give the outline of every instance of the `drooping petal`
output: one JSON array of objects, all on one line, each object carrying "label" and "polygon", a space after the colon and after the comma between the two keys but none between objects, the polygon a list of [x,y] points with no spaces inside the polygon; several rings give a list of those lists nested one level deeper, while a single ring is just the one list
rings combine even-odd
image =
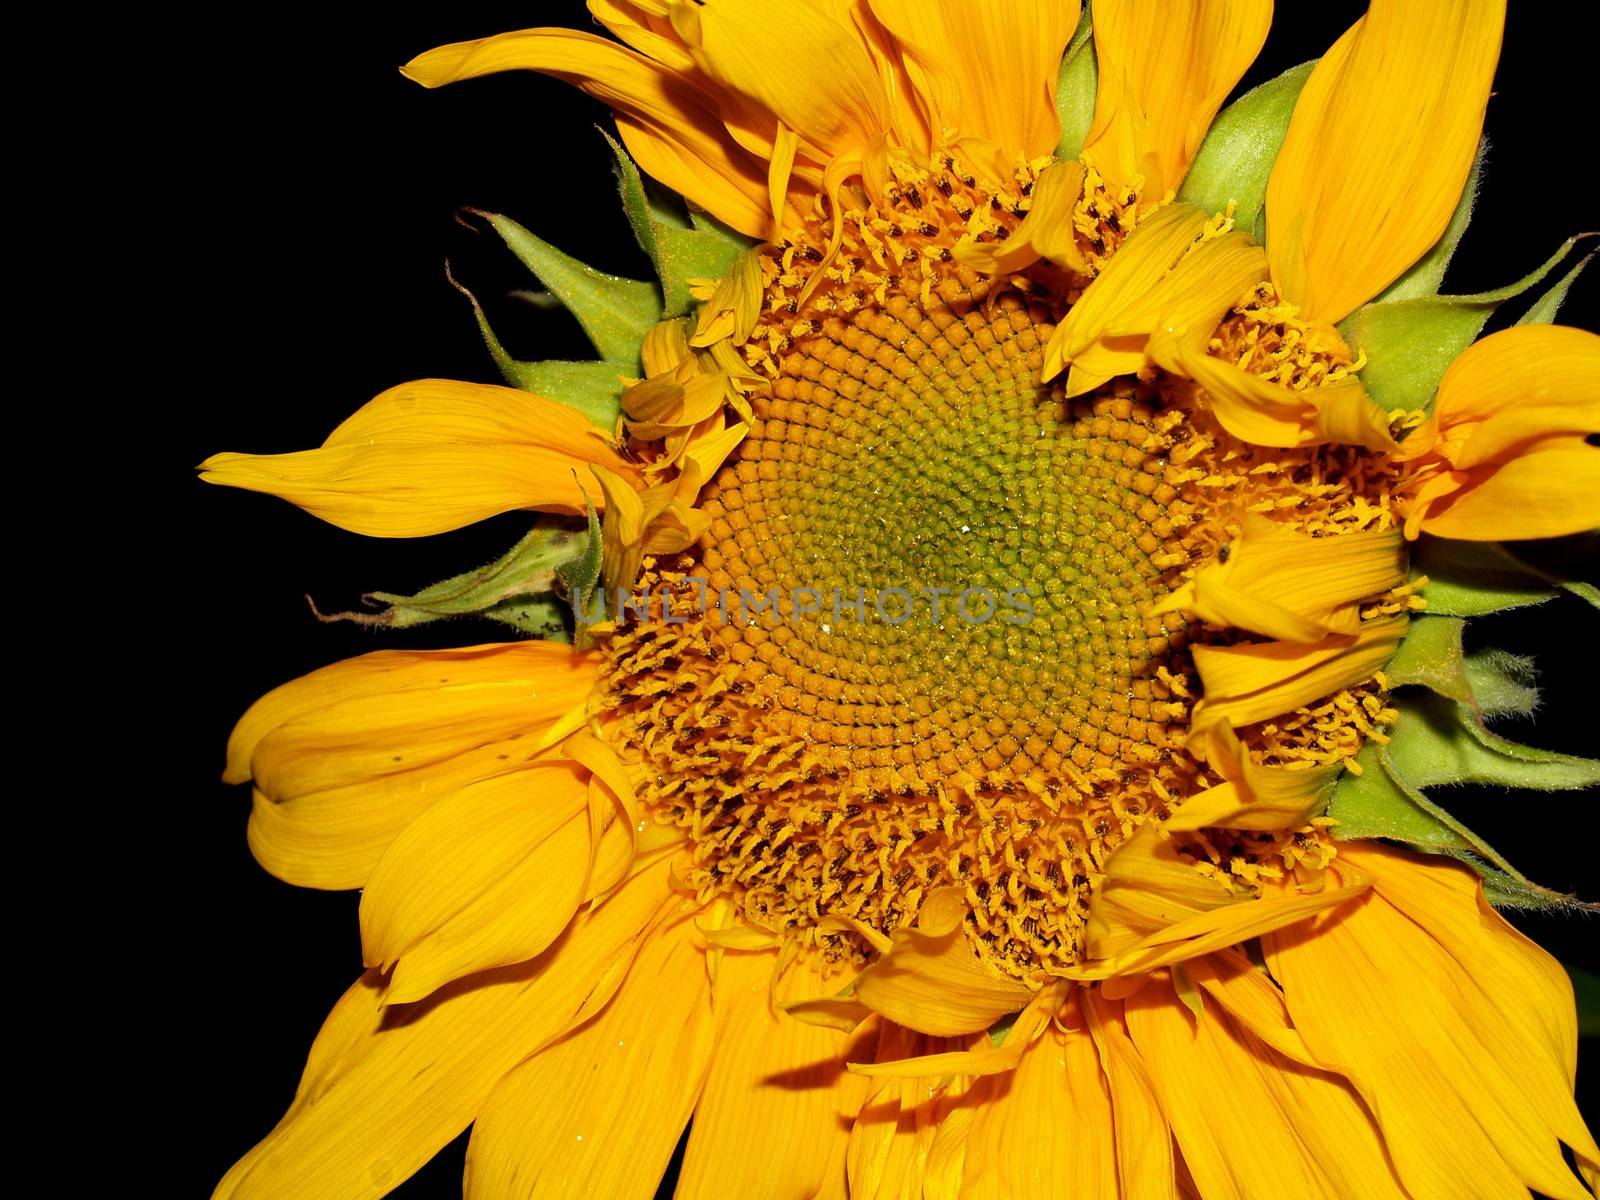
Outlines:
[{"label": "drooping petal", "polygon": [[855,998],[883,1017],[924,1033],[945,1036],[976,1032],[987,1028],[1003,1015],[1021,1010],[1037,990],[984,965],[972,947],[965,926],[967,903],[958,887],[938,889],[925,900],[916,926],[895,930],[885,953],[857,976],[854,985]]},{"label": "drooping petal", "polygon": [[872,13],[899,41],[916,82],[934,116],[936,138],[945,145],[958,138],[975,138],[999,148],[1008,162],[1019,152],[1029,159],[1052,152],[1060,132],[1053,99],[1060,61],[1079,20],[1079,0],[1018,0],[999,5],[979,0],[871,0]]},{"label": "drooping petal", "polygon": [[1373,0],[1367,13],[1317,64],[1301,93],[1269,181],[1266,204],[1269,255],[1274,283],[1308,320],[1336,323],[1382,290],[1439,241],[1456,207],[1476,154],[1502,34],[1505,0]]},{"label": "drooping petal", "polygon": [[426,806],[460,786],[514,769],[526,762],[541,732],[586,700],[598,680],[598,658],[558,644],[534,641],[447,651],[381,651],[328,666],[267,693],[246,712],[230,737],[225,781],[238,782],[254,777],[257,787],[250,829],[251,850],[270,872],[300,886],[340,889],[363,886],[386,847]]},{"label": "drooping petal", "polygon": [[590,464],[604,465],[632,482],[638,475],[576,410],[513,388],[435,379],[402,384],[379,395],[338,427],[319,449],[274,455],[216,454],[201,464],[202,480],[276,495],[341,528],[377,537],[416,537],[448,531],[508,510],[527,509],[582,514],[586,502],[575,471]]},{"label": "drooping petal", "polygon": [[[844,1071],[853,1042],[847,1034],[793,1019],[773,1007],[769,984],[777,961],[773,953],[724,953],[712,987],[717,1030],[711,1069],[694,1118],[676,1196],[681,1200],[727,1200],[731,1197],[767,1197],[773,1200],[800,1200],[843,1194],[849,1131],[866,1093],[866,1081]],[[729,1153],[729,1147],[747,1143],[753,1130],[760,1130],[759,1153]]]},{"label": "drooping petal", "polygon": [[[1533,1017],[1533,1006],[1550,1002],[1569,1012],[1548,971],[1529,972],[1525,949],[1506,930],[1501,920],[1461,887],[1403,879],[1403,872],[1466,871],[1455,864],[1428,864],[1400,851],[1356,848],[1355,863],[1386,883],[1359,902],[1297,927],[1274,931],[1263,940],[1269,966],[1283,989],[1294,1024],[1313,1053],[1345,1065],[1382,1130],[1399,1177],[1413,1193],[1514,1197],[1532,1189],[1563,1200],[1581,1200],[1586,1193],[1562,1161],[1559,1140],[1592,1162],[1597,1153],[1572,1099],[1565,1037],[1551,1038],[1549,1016]],[[1537,990],[1514,999],[1499,994],[1507,978]],[[1450,930],[1444,941],[1431,931],[1436,920]]]},{"label": "drooping petal", "polygon": [[1522,325],[1496,333],[1468,348],[1443,376],[1429,421],[1402,444],[1402,455],[1417,461],[1416,473],[1399,507],[1406,517],[1408,537],[1422,531],[1457,539],[1492,540],[1559,536],[1600,526],[1600,447],[1588,445],[1588,437],[1600,431],[1600,336],[1566,326]]},{"label": "drooping petal", "polygon": [[1099,67],[1095,117],[1082,153],[1111,183],[1126,184],[1143,175],[1145,202],[1154,202],[1179,185],[1222,103],[1253,61],[1264,42],[1272,18],[1272,0],[1100,0],[1092,6],[1095,46]]},{"label": "drooping petal", "polygon": [[[1202,233],[1207,217],[1190,205],[1174,204],[1159,209],[1133,231],[1054,331],[1046,349],[1042,378],[1047,382],[1109,335],[1123,309],[1148,295]],[[1079,371],[1085,378],[1080,382],[1069,378],[1069,394],[1085,392],[1120,370],[1134,370],[1143,363],[1143,343],[1141,339],[1131,346],[1113,345],[1104,349],[1123,352],[1123,357],[1096,364],[1094,371]]]},{"label": "drooping petal", "polygon": [[1022,222],[1005,241],[969,241],[958,244],[954,251],[956,258],[982,273],[990,275],[1020,271],[1042,258],[1072,270],[1085,272],[1087,264],[1076,245],[1073,214],[1082,192],[1085,174],[1082,163],[1075,161],[1051,163],[1036,179],[1030,197],[1030,207]]},{"label": "drooping petal", "polygon": [[589,33],[561,28],[536,28],[439,47],[416,57],[402,69],[409,78],[429,88],[506,70],[529,69],[563,79],[613,108],[624,142],[645,171],[739,231],[752,236],[764,236],[768,229],[766,165],[741,147],[721,124],[715,97],[681,69],[688,51],[652,43],[649,57]]},{"label": "drooping petal", "polygon": [[1204,1003],[1191,1012],[1168,981],[1146,985],[1124,1002],[1128,1028],[1152,1079],[1198,1191],[1206,1197],[1292,1196],[1330,1200],[1402,1200],[1407,1195],[1389,1165],[1384,1143],[1351,1087],[1335,1074],[1309,1069],[1283,1056],[1242,1028],[1220,1006]]},{"label": "drooping petal", "polygon": [[[766,128],[752,130],[769,148],[775,143],[779,124],[796,133],[811,159],[823,165],[842,155],[862,151],[889,128],[887,95],[871,56],[857,32],[825,7],[800,0],[714,0],[692,5],[679,1],[671,6],[672,22],[697,65],[724,89],[765,113]],[[814,71],[826,63],[827,87],[818,87]],[[724,121],[739,122],[738,113],[723,109]]]},{"label": "drooping petal", "polygon": [[1072,1007],[1026,1048],[1015,1071],[1006,1076],[989,1076],[978,1082],[972,1094],[978,1108],[967,1139],[961,1195],[976,1200],[1054,1200],[1057,1196],[1090,1200],[1120,1200],[1112,1100],[1095,1045],[1077,1005]]},{"label": "drooping petal", "polygon": [[685,919],[648,936],[619,991],[599,1017],[534,1056],[500,1080],[474,1123],[464,1183],[465,1200],[500,1200],[509,1196],[588,1197],[646,1196],[655,1189],[703,1086],[712,1052],[714,1025],[703,949],[696,942],[692,923]]},{"label": "drooping petal", "polygon": [[396,1010],[383,1006],[381,979],[370,971],[338,1002],[314,1045],[296,1098],[280,1124],[236,1164],[215,1192],[217,1200],[319,1200],[324,1197],[375,1200],[399,1185],[474,1119],[498,1081],[520,1061],[596,1014],[609,1000],[646,932],[679,899],[668,890],[665,863],[633,880],[597,910],[580,918],[566,936],[536,961],[462,980],[418,1005]]},{"label": "drooping petal", "polygon": [[1333,633],[1314,643],[1279,641],[1195,647],[1194,657],[1206,694],[1194,708],[1191,721],[1191,741],[1198,739],[1216,722],[1226,718],[1235,728],[1284,714],[1313,701],[1370,678],[1391,657],[1404,635],[1408,620],[1404,615],[1363,621],[1354,633]]},{"label": "drooping petal", "polygon": [[591,852],[587,774],[571,764],[554,763],[511,772],[466,787],[436,803],[399,835],[378,863],[363,890],[361,913],[365,965],[392,971],[386,1002],[406,1004],[463,975],[534,958],[561,934],[580,904],[587,879]]},{"label": "drooping petal", "polygon": [[1404,581],[1406,570],[1401,531],[1360,531],[1315,539],[1257,514],[1247,514],[1240,536],[1230,545],[1227,557],[1202,567],[1189,582],[1154,607],[1153,613],[1186,610],[1217,626],[1237,628],[1282,640],[1310,643],[1336,632],[1350,632],[1333,624],[1336,612],[1352,618],[1351,602],[1383,593]]},{"label": "drooping petal", "polygon": [[[941,1089],[939,1076],[876,1079],[852,1126],[847,1159],[848,1193],[852,1200],[921,1200],[928,1159],[939,1124],[966,1086],[959,1077]],[[933,1039],[888,1022],[882,1024],[876,1049],[876,1061],[887,1062],[945,1052],[954,1044],[947,1039]]]}]

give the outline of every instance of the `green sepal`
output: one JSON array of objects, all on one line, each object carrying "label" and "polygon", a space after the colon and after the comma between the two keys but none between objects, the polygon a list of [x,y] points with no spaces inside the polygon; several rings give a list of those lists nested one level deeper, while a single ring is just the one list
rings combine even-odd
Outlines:
[{"label": "green sepal", "polygon": [[1016,1021],[1020,1013],[1009,1013],[1002,1016],[988,1028],[987,1033],[992,1046],[997,1048],[1002,1045]]},{"label": "green sepal", "polygon": [[1515,324],[1550,324],[1555,322],[1558,312],[1573,284],[1596,255],[1592,252],[1582,259],[1565,275],[1532,304]]},{"label": "green sepal", "polygon": [[1415,692],[1391,701],[1401,716],[1391,731],[1391,743],[1386,749],[1387,757],[1406,784],[1416,789],[1455,784],[1487,784],[1539,790],[1578,790],[1600,784],[1600,761],[1524,746],[1487,731],[1469,704],[1454,701],[1444,696]]},{"label": "green sepal", "polygon": [[1090,4],[1084,3],[1079,24],[1065,51],[1058,73],[1055,103],[1061,132],[1054,155],[1061,160],[1075,160],[1081,153],[1094,120],[1098,80],[1097,58],[1092,38],[1093,28]]},{"label": "green sepal", "polygon": [[346,621],[397,629],[465,616],[479,616],[501,622],[531,636],[547,640],[568,641],[566,605],[558,591],[558,582],[569,563],[587,554],[589,538],[586,532],[558,525],[542,525],[534,529],[505,554],[488,565],[441,581],[411,595],[374,591],[363,596],[363,602],[380,610],[372,613],[340,613],[321,618],[327,621]]},{"label": "green sepal", "polygon": [[603,550],[601,523],[593,505],[586,495],[586,526],[579,551],[556,569],[556,577],[572,611],[574,626],[574,640],[579,649],[587,649],[594,642],[587,628],[603,615],[604,603],[596,605],[596,588],[601,576]]},{"label": "green sepal", "polygon": [[1563,965],[1572,981],[1577,1013],[1578,1032],[1581,1037],[1600,1036],[1600,975],[1583,968],[1564,963]]},{"label": "green sepal", "polygon": [[1527,715],[1537,706],[1538,692],[1531,684],[1535,674],[1532,660],[1490,647],[1468,652],[1462,643],[1466,623],[1462,618],[1424,614],[1412,620],[1404,640],[1383,671],[1391,687],[1421,686],[1470,708],[1481,718],[1508,714]]},{"label": "green sepal", "polygon": [[1211,126],[1179,190],[1178,197],[1214,214],[1224,212],[1230,200],[1236,202],[1234,214],[1236,228],[1251,232],[1263,210],[1268,179],[1285,136],[1296,101],[1316,62],[1312,61],[1294,67],[1246,93],[1222,111]]},{"label": "green sepal", "polygon": [[[1411,556],[1411,578],[1426,576],[1428,581],[1421,591],[1430,615],[1470,617],[1542,603],[1553,598],[1564,589],[1600,609],[1600,590],[1590,584],[1565,577],[1562,572],[1527,562],[1498,543],[1458,541],[1424,535],[1415,543]],[[1589,534],[1560,542],[1584,543],[1574,556],[1580,558],[1595,539]]]},{"label": "green sepal", "polygon": [[620,363],[551,360],[536,362],[517,360],[507,352],[492,328],[481,305],[471,291],[450,276],[450,281],[471,303],[480,330],[492,358],[505,381],[512,386],[575,409],[606,433],[612,432],[621,413],[621,396],[625,386],[623,380],[632,375],[632,368]]},{"label": "green sepal", "polygon": [[662,311],[661,294],[656,284],[606,274],[590,267],[550,245],[514,221],[499,214],[482,214],[511,250],[578,320],[602,359],[625,364],[636,374],[644,335],[660,320]]},{"label": "green sepal", "polygon": [[1369,304],[1357,310],[1339,326],[1353,350],[1366,353],[1367,361],[1360,378],[1368,391],[1383,409],[1428,410],[1440,381],[1450,364],[1468,347],[1501,304],[1526,292],[1546,277],[1568,255],[1577,238],[1567,240],[1557,252],[1527,276],[1503,288],[1467,296],[1428,296]]},{"label": "green sepal", "polygon": [[1544,911],[1595,911],[1599,905],[1578,900],[1574,895],[1557,891],[1535,883],[1518,874],[1505,871],[1466,851],[1453,851],[1448,854],[1475,870],[1483,881],[1485,896],[1493,907],[1500,909]]},{"label": "green sepal", "polygon": [[1434,296],[1439,292],[1448,265],[1469,225],[1479,186],[1484,158],[1489,146],[1485,137],[1480,143],[1461,196],[1444,233],[1432,249],[1414,264],[1383,292],[1375,298],[1375,304]]},{"label": "green sepal", "polygon": [[739,253],[753,244],[714,222],[691,224],[689,218],[652,199],[638,169],[621,145],[608,134],[604,134],[616,157],[618,183],[624,210],[639,245],[651,260],[660,281],[663,301],[662,316],[673,317],[687,312],[693,300],[688,287],[691,280],[717,281],[727,270]]}]

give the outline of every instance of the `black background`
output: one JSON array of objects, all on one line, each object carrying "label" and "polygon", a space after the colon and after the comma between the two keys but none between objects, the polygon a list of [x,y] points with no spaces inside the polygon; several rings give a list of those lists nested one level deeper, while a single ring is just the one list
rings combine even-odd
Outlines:
[{"label": "black background", "polygon": [[[218,449],[278,452],[313,446],[358,405],[392,384],[429,375],[498,382],[463,298],[444,280],[445,261],[480,295],[518,358],[591,357],[580,330],[566,314],[537,312],[505,297],[528,280],[505,249],[453,220],[462,205],[503,212],[601,269],[648,277],[614,197],[603,107],[560,83],[522,71],[427,92],[399,76],[396,66],[433,45],[538,23],[589,26],[579,3],[459,6],[429,13],[353,5],[174,35],[211,38],[212,53],[178,54],[182,72],[159,83],[138,186],[160,192],[148,231],[162,277],[181,293],[160,333],[168,392],[147,416],[165,446],[154,473],[172,514],[155,553],[171,559],[160,661],[182,684],[151,742],[164,796],[151,815],[159,836],[147,881],[171,889],[160,999],[174,1027],[160,1038],[162,1068],[194,1107],[146,1153],[173,1195],[202,1193],[282,1115],[321,1017],[360,969],[355,894],[303,891],[273,880],[252,862],[243,839],[249,792],[217,782],[230,724],[260,692],[317,666],[381,646],[445,646],[503,639],[499,627],[464,622],[393,635],[315,623],[304,595],[326,609],[352,607],[365,589],[407,591],[490,559],[525,528],[514,515],[425,541],[387,541],[351,536],[268,497],[206,487],[193,479],[193,465]],[[1447,285],[1459,293],[1500,285],[1532,269],[1568,234],[1600,225],[1591,178],[1593,31],[1572,28],[1574,5],[1515,4],[1487,128],[1493,145],[1478,210]],[[1569,599],[1475,623],[1474,636],[1539,658],[1545,699],[1537,740],[1573,752],[1595,753],[1593,612]],[[1600,900],[1582,818],[1595,796],[1455,792],[1451,806],[1542,882]],[[1358,3],[1287,4],[1242,90],[1320,52],[1360,14]],[[1519,922],[1564,959],[1598,967],[1589,918],[1532,918]],[[395,1194],[411,1198],[458,1195],[464,1138]],[[1575,288],[1563,319],[1592,328],[1598,269]],[[1599,1068],[1587,1063],[1580,1092],[1592,1100]],[[1501,732],[1532,739],[1532,727],[1510,723]]]}]

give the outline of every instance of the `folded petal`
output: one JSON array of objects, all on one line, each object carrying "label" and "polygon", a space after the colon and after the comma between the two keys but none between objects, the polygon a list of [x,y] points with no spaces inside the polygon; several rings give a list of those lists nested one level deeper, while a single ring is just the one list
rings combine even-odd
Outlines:
[{"label": "folded petal", "polygon": [[714,1026],[704,952],[696,941],[692,923],[684,919],[648,936],[618,993],[599,1016],[507,1074],[494,1089],[474,1123],[464,1183],[465,1200],[496,1200],[515,1195],[562,1197],[627,1197],[653,1194],[704,1085],[712,1050]]},{"label": "folded petal", "polygon": [[460,786],[512,770],[526,762],[541,732],[585,701],[599,679],[597,657],[555,643],[527,642],[448,651],[380,651],[326,667],[271,691],[245,712],[229,740],[226,781],[257,780],[250,847],[268,871],[298,885],[338,889],[363,886],[388,844],[427,806]]},{"label": "folded petal", "polygon": [[398,836],[379,861],[363,890],[360,912],[365,964],[392,973],[387,1003],[410,1003],[463,974],[533,959],[563,932],[583,897],[591,854],[587,774],[573,764],[552,763],[528,767],[473,784],[439,800]]},{"label": "folded petal", "polygon": [[337,1004],[314,1045],[296,1098],[279,1126],[235,1165],[215,1192],[217,1200],[286,1200],[292,1197],[376,1200],[403,1182],[475,1118],[496,1085],[518,1062],[560,1037],[601,1009],[617,988],[643,936],[678,898],[668,890],[665,863],[633,880],[597,910],[582,917],[559,943],[536,961],[459,981],[417,1006],[386,1008],[378,973],[369,971]]},{"label": "folded petal", "polygon": [[1512,459],[1463,472],[1452,472],[1445,478],[1455,486],[1452,492],[1421,508],[1423,515],[1416,528],[1436,536],[1466,540],[1503,540],[1553,537],[1600,528],[1600,448],[1577,438],[1553,438],[1529,447]]},{"label": "folded petal", "polygon": [[424,380],[397,386],[377,396],[334,431],[320,449],[274,455],[216,454],[201,464],[202,480],[280,496],[339,527],[374,537],[413,537],[443,532],[516,508],[582,514],[586,501],[576,469],[599,463],[634,481],[638,475],[575,409],[511,388],[446,380]]},{"label": "folded petal", "polygon": [[[772,1200],[802,1200],[843,1194],[849,1132],[867,1090],[866,1080],[846,1072],[844,1064],[854,1042],[847,1034],[790,1018],[773,1007],[770,985],[777,957],[769,953],[729,952],[723,955],[713,985],[713,1005],[717,1021],[716,1045],[704,1091],[696,1109],[676,1196],[683,1200],[727,1200],[732,1197],[763,1197]],[[729,1148],[749,1144],[753,1131],[760,1131],[758,1152],[730,1152]]]},{"label": "folded petal", "polygon": [[1008,161],[1020,152],[1029,159],[1051,153],[1060,134],[1053,96],[1061,59],[1079,20],[1079,0],[1018,0],[999,5],[978,0],[871,0],[872,13],[899,42],[913,77],[934,116],[935,134],[943,145],[958,137],[979,139],[1000,149]]},{"label": "folded petal", "polygon": [[1035,181],[1029,198],[1030,206],[1022,222],[1004,241],[964,241],[954,248],[956,258],[982,273],[990,275],[1020,271],[1042,258],[1072,270],[1086,273],[1088,264],[1077,247],[1073,216],[1081,196],[1085,175],[1083,164],[1075,161],[1053,163],[1042,171]]},{"label": "folded petal", "polygon": [[1502,34],[1505,0],[1373,0],[1367,13],[1317,64],[1301,93],[1268,184],[1266,204],[1269,255],[1273,280],[1308,320],[1335,323],[1380,292],[1440,240],[1457,205],[1476,154]]},{"label": "folded petal", "polygon": [[1058,1196],[1086,1200],[1120,1200],[1112,1099],[1094,1042],[1076,1005],[1071,1007],[1027,1047],[1013,1073],[981,1079],[971,1094],[977,1110],[966,1143],[961,1195],[976,1200],[1055,1200]]},{"label": "folded petal", "polygon": [[1256,513],[1246,515],[1240,535],[1229,545],[1227,556],[1201,568],[1189,582],[1154,607],[1153,612],[1187,611],[1216,626],[1232,627],[1288,641],[1315,642],[1330,633],[1350,631],[1335,623],[1336,614],[1352,617],[1351,602],[1385,592],[1405,581],[1406,568],[1401,531],[1359,531],[1318,538],[1288,528]]},{"label": "folded petal", "polygon": [[924,902],[916,927],[896,929],[884,954],[858,975],[853,986],[856,999],[889,1020],[924,1033],[948,1036],[985,1030],[1003,1015],[1021,1010],[1038,990],[1013,978],[1001,975],[978,959],[966,929],[967,903],[959,888],[949,887],[932,892]]},{"label": "folded petal", "polygon": [[[693,5],[680,1],[671,5],[672,22],[697,65],[714,81],[764,114],[757,135],[774,145],[779,124],[796,133],[810,158],[824,166],[837,156],[861,151],[889,128],[887,95],[870,53],[857,32],[827,7],[800,0],[716,0]],[[815,71],[826,63],[827,87],[818,87]],[[724,107],[724,121],[739,115]]]},{"label": "folded petal", "polygon": [[[1529,971],[1526,950],[1468,890],[1435,880],[1407,880],[1405,872],[1463,871],[1461,866],[1427,863],[1399,851],[1357,848],[1352,862],[1386,882],[1358,903],[1297,927],[1274,931],[1263,940],[1269,967],[1283,989],[1295,1026],[1314,1055],[1344,1064],[1382,1131],[1398,1175],[1413,1195],[1520,1196],[1529,1188],[1550,1196],[1580,1200],[1586,1192],[1561,1159],[1560,1140],[1592,1162],[1597,1153],[1572,1099],[1566,1037],[1551,1038],[1550,1015],[1534,1016],[1534,1005],[1554,1002],[1564,1023],[1565,997],[1553,989],[1550,971]],[[1523,995],[1502,991],[1507,981],[1536,989]],[[1437,922],[1450,931],[1441,937],[1433,931]]]},{"label": "folded petal", "polygon": [[[764,237],[769,223],[765,165],[733,140],[717,114],[715,88],[692,68],[687,51],[665,21],[636,24],[632,50],[584,31],[540,27],[439,47],[413,59],[402,72],[427,88],[507,70],[528,69],[560,78],[611,106],[625,144],[645,171],[744,234]],[[627,24],[620,5],[608,5],[596,14],[615,26]]]},{"label": "folded petal", "polygon": [[1405,633],[1407,619],[1404,615],[1363,621],[1353,633],[1332,633],[1314,643],[1279,641],[1195,647],[1194,657],[1206,694],[1195,707],[1191,721],[1191,741],[1200,738],[1215,723],[1226,718],[1235,728],[1282,715],[1340,690],[1371,678],[1391,657]]},{"label": "folded petal", "polygon": [[1284,1056],[1237,1024],[1221,1006],[1205,1003],[1192,1010],[1181,1001],[1172,983],[1155,980],[1124,1001],[1128,1029],[1151,1078],[1199,1193],[1207,1197],[1291,1196],[1332,1200],[1401,1200],[1408,1195],[1390,1168],[1383,1141],[1349,1083],[1329,1072],[1312,1070]]},{"label": "folded petal", "polygon": [[1086,140],[1083,157],[1112,183],[1125,184],[1143,176],[1145,202],[1156,202],[1179,185],[1222,103],[1254,60],[1264,42],[1272,16],[1272,0],[1100,0],[1092,6],[1095,48],[1099,67],[1095,119]]}]

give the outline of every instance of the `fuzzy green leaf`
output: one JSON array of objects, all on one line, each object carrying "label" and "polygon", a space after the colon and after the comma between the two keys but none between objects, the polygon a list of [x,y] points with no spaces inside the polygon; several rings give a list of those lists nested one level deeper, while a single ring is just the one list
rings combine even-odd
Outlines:
[{"label": "fuzzy green leaf", "polygon": [[1383,671],[1392,686],[1419,685],[1463,703],[1471,702],[1472,695],[1465,671],[1465,655],[1462,642],[1465,620],[1453,617],[1422,615],[1412,620],[1398,649]]},{"label": "fuzzy green leaf", "polygon": [[1441,287],[1447,267],[1461,239],[1469,225],[1480,181],[1483,162],[1488,147],[1487,138],[1481,140],[1464,189],[1445,231],[1434,247],[1375,299],[1377,303],[1405,300],[1436,295]]},{"label": "fuzzy green leaf", "polygon": [[1369,392],[1383,409],[1429,409],[1440,381],[1450,364],[1469,346],[1501,303],[1519,296],[1544,279],[1566,257],[1577,239],[1569,239],[1554,255],[1527,276],[1503,288],[1468,296],[1431,296],[1369,304],[1356,311],[1339,327],[1352,348],[1368,355],[1361,379]]},{"label": "fuzzy green leaf", "polygon": [[553,640],[567,640],[563,602],[554,592],[562,566],[586,550],[586,534],[556,524],[536,527],[503,556],[488,565],[447,579],[409,595],[376,591],[363,595],[363,602],[379,611],[332,614],[321,619],[389,628],[407,628],[444,619],[475,615],[503,622],[533,636]]},{"label": "fuzzy green leaf", "polygon": [[1098,79],[1097,61],[1092,36],[1093,30],[1090,5],[1086,3],[1083,7],[1079,25],[1068,45],[1059,69],[1056,96],[1056,106],[1060,127],[1060,136],[1055,154],[1058,159],[1067,160],[1078,158],[1093,123]]},{"label": "fuzzy green leaf", "polygon": [[482,307],[472,292],[451,277],[451,281],[472,305],[479,328],[493,360],[507,383],[520,389],[563,404],[580,412],[601,430],[611,433],[621,412],[621,395],[624,388],[623,378],[632,375],[632,368],[623,364],[600,361],[573,362],[554,360],[531,362],[515,359],[508,353],[490,325]]},{"label": "fuzzy green leaf", "polygon": [[1463,670],[1471,695],[1471,700],[1480,718],[1507,715],[1530,715],[1538,705],[1538,690],[1533,684],[1536,670],[1531,659],[1494,648],[1485,648],[1467,654],[1463,661]]},{"label": "fuzzy green leaf", "polygon": [[550,245],[509,218],[496,214],[483,214],[513,252],[579,321],[601,358],[626,365],[636,373],[643,336],[661,319],[661,293],[655,284],[606,274],[590,267]]},{"label": "fuzzy green leaf", "polygon": [[601,524],[593,504],[586,499],[587,519],[580,552],[557,568],[556,576],[573,612],[576,644],[586,649],[592,640],[586,628],[604,612],[604,604],[595,605],[595,590],[600,578],[603,558]]},{"label": "fuzzy green leaf", "polygon": [[1340,823],[1334,829],[1335,836],[1344,840],[1382,838],[1398,841],[1432,852],[1470,849],[1472,838],[1422,794],[1410,791],[1395,777],[1381,745],[1369,739],[1355,758],[1360,773],[1348,769],[1337,781],[1326,812]]},{"label": "fuzzy green leaf", "polygon": [[693,301],[688,285],[691,280],[718,280],[749,242],[714,224],[703,229],[665,204],[653,202],[635,164],[617,141],[606,135],[617,161],[617,175],[623,207],[638,244],[650,258],[660,280],[664,305],[662,315],[669,317],[684,314]]},{"label": "fuzzy green leaf", "polygon": [[[1532,564],[1498,543],[1457,541],[1424,535],[1415,543],[1411,556],[1411,578],[1428,578],[1421,592],[1430,615],[1471,617],[1546,602],[1564,590],[1600,609],[1600,591],[1588,583],[1570,578],[1560,561],[1547,566]],[[1593,536],[1581,535],[1528,548],[1528,553],[1564,551],[1571,542],[1572,558],[1582,560],[1592,549]]]},{"label": "fuzzy green leaf", "polygon": [[1579,901],[1574,895],[1559,892],[1535,883],[1515,872],[1508,872],[1482,860],[1475,854],[1465,851],[1445,851],[1451,856],[1466,864],[1478,873],[1483,881],[1486,898],[1496,909],[1547,911],[1567,911],[1592,910],[1595,906]]},{"label": "fuzzy green leaf", "polygon": [[1413,788],[1422,789],[1444,785],[1479,783],[1542,790],[1576,790],[1600,784],[1600,761],[1524,746],[1492,734],[1480,724],[1470,707],[1441,696],[1418,692],[1395,698],[1393,705],[1401,713],[1386,753],[1400,779]]},{"label": "fuzzy green leaf", "polygon": [[1516,324],[1553,324],[1571,287],[1595,256],[1593,252],[1582,259],[1556,283],[1549,288],[1518,320]]},{"label": "fuzzy green leaf", "polygon": [[1244,94],[1220,113],[1207,133],[1179,191],[1179,198],[1197,205],[1210,214],[1224,212],[1230,200],[1237,202],[1234,215],[1237,229],[1252,230],[1263,207],[1268,178],[1284,138],[1296,100],[1315,64],[1314,60],[1295,67]]}]

